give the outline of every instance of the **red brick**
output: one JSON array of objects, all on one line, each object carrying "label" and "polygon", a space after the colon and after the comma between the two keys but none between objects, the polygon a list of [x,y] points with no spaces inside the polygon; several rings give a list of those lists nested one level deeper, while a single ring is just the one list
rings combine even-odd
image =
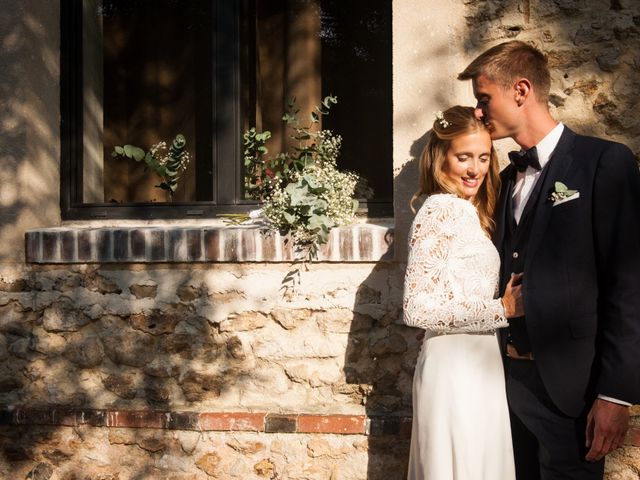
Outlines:
[{"label": "red brick", "polygon": [[78,260],[83,261],[88,261],[92,260],[92,246],[93,242],[91,237],[92,233],[90,230],[81,230],[77,232],[78,252]]},{"label": "red brick", "polygon": [[292,239],[289,235],[285,236],[278,235],[275,239],[275,242],[280,241],[282,246],[282,257],[277,260],[284,261],[292,261],[295,259],[295,255],[293,243]]},{"label": "red brick", "polygon": [[255,431],[257,432],[264,431],[264,423],[265,413],[246,413],[240,412],[238,413],[203,413],[199,415],[199,429],[205,431],[209,430],[218,431]]},{"label": "red brick", "polygon": [[204,235],[205,255],[205,260],[210,261],[217,261],[220,259],[219,242],[220,235],[219,230],[212,229],[210,230],[206,230]]},{"label": "red brick", "polygon": [[403,417],[400,422],[400,428],[399,435],[403,438],[411,438],[412,422],[412,417]]},{"label": "red brick", "polygon": [[240,260],[239,255],[239,251],[240,241],[239,237],[240,233],[237,229],[229,229],[224,231],[222,235],[223,243],[223,261],[236,262]]},{"label": "red brick", "polygon": [[358,243],[359,241],[359,257],[361,260],[365,259],[374,260],[378,260],[373,258],[373,236],[371,230],[362,228],[358,230],[359,234]]},{"label": "red brick", "polygon": [[53,232],[45,231],[42,235],[42,254],[44,262],[52,262],[59,261],[59,236],[58,232]]},{"label": "red brick", "polygon": [[294,433],[298,431],[298,424],[297,426],[298,415],[267,414],[265,418],[265,433]]},{"label": "red brick", "polygon": [[106,427],[149,428],[155,428],[159,429],[166,428],[168,413],[157,411],[108,411],[106,417]]},{"label": "red brick", "polygon": [[192,229],[186,231],[187,253],[187,261],[197,261],[201,259],[202,253],[201,238],[202,234],[201,230]]},{"label": "red brick", "polygon": [[340,259],[343,261],[351,261],[354,259],[353,244],[353,231],[350,229],[339,229],[340,241]]},{"label": "red brick", "polygon": [[145,249],[146,243],[145,234],[145,230],[141,229],[133,229],[130,234],[130,250],[132,258],[138,260],[145,260]]},{"label": "red brick", "polygon": [[149,236],[149,240],[151,248],[151,261],[166,261],[165,246],[165,234],[164,230],[160,229],[156,229],[154,230],[150,230]]},{"label": "red brick", "polygon": [[25,235],[26,257],[27,263],[32,262],[37,262],[41,260],[41,241],[41,232],[27,232]]},{"label": "red brick", "polygon": [[262,261],[276,261],[280,259],[276,255],[276,233],[273,231],[265,231],[261,232],[262,238]]},{"label": "red brick", "polygon": [[77,244],[75,232],[70,230],[61,233],[61,260],[69,262],[75,260],[76,254],[76,244]]},{"label": "red brick", "polygon": [[300,415],[298,419],[298,433],[324,433],[347,434],[365,434],[365,423],[366,417],[363,415]]},{"label": "red brick", "polygon": [[239,233],[241,237],[242,253],[240,260],[247,260],[251,261],[256,259],[256,243],[255,238],[258,233],[253,230],[240,230]]}]

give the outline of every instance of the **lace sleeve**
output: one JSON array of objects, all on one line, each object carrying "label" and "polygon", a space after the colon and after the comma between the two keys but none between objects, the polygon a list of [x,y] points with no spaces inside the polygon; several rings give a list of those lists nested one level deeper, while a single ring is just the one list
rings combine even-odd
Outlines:
[{"label": "lace sleeve", "polygon": [[465,212],[458,202],[465,201],[452,197],[431,202],[427,201],[414,220],[410,239],[408,260],[404,286],[404,323],[410,326],[423,328],[438,333],[456,333],[489,331],[508,326],[500,300],[488,296],[461,294],[463,290],[460,285],[456,285],[474,265],[469,265],[454,252],[452,246],[455,239],[465,235],[473,225],[468,219],[474,220],[475,211]]}]

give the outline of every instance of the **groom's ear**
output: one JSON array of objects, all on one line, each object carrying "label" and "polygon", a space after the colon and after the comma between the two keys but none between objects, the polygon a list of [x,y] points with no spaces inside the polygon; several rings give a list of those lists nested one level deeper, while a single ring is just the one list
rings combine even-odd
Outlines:
[{"label": "groom's ear", "polygon": [[515,99],[518,105],[518,106],[522,106],[525,102],[527,98],[533,95],[533,91],[531,82],[525,78],[521,78],[516,81],[514,86],[515,94]]}]

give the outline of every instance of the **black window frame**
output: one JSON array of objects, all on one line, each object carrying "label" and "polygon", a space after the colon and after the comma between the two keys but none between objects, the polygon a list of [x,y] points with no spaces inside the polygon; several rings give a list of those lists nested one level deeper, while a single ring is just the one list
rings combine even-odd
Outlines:
[{"label": "black window frame", "polygon": [[[212,114],[207,125],[207,135],[201,134],[195,157],[205,160],[196,167],[196,190],[210,191],[211,201],[201,201],[166,203],[83,203],[83,135],[82,0],[65,0],[60,2],[60,26],[61,30],[60,63],[61,156],[60,203],[62,220],[116,220],[120,219],[143,220],[167,220],[197,218],[212,218],[224,213],[242,213],[257,207],[256,200],[243,199],[242,135],[246,113],[251,116],[255,101],[246,81],[252,79],[251,64],[244,56],[252,54],[243,47],[255,43],[255,27],[251,21],[255,8],[252,0],[212,0],[214,27],[210,33],[213,58],[211,75],[212,89],[211,108]],[[393,203],[388,201],[371,200],[362,202],[358,213],[370,217],[393,217]]]},{"label": "black window frame", "polygon": [[242,6],[239,0],[212,0],[215,28],[211,30],[213,55],[211,78],[212,84],[211,110],[213,114],[209,124],[211,129],[206,141],[201,143],[208,151],[196,152],[205,157],[205,173],[196,175],[197,188],[210,189],[212,201],[202,201],[166,203],[82,203],[83,128],[82,27],[82,0],[64,0],[60,4],[61,51],[60,97],[61,119],[60,129],[61,141],[61,216],[63,220],[120,219],[162,219],[211,218],[220,213],[244,212],[256,206],[254,201],[241,200],[242,186],[241,138],[242,120],[241,100],[242,84],[241,60]]}]

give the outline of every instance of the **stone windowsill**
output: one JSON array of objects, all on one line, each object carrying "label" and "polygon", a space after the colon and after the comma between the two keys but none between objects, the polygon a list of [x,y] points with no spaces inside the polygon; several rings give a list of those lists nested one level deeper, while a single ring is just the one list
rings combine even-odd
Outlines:
[{"label": "stone windowsill", "polygon": [[[232,227],[221,225],[178,224],[174,223],[137,225],[125,223],[117,226],[85,225],[76,225],[29,230],[25,235],[26,262],[34,264],[111,263],[185,263],[208,262],[290,262],[294,260],[294,253],[291,242],[277,232],[270,231],[266,232],[255,226],[244,226]],[[328,244],[321,247],[317,260],[323,262],[372,262],[393,260],[393,226],[381,224],[364,223],[333,229]]]}]

